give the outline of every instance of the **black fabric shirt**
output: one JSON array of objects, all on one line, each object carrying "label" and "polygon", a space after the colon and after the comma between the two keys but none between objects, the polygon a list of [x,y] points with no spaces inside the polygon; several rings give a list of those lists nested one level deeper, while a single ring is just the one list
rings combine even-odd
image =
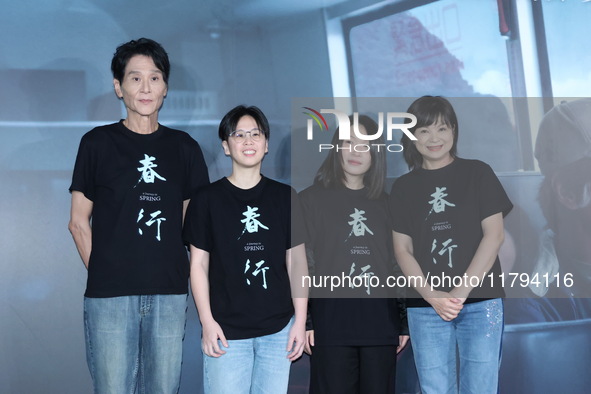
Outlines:
[{"label": "black fabric shirt", "polygon": [[[453,162],[443,168],[432,170],[416,169],[396,180],[390,194],[389,205],[392,218],[393,230],[412,237],[414,256],[426,277],[463,277],[483,237],[481,222],[486,218],[500,212],[505,216],[513,207],[497,177],[489,166],[481,161],[456,158]],[[505,296],[499,278],[501,269],[498,256],[490,272],[493,278],[484,280],[481,286],[473,289],[466,303]],[[429,306],[414,289],[407,302],[407,306]],[[449,291],[455,286],[449,286],[449,281],[436,290]]]},{"label": "black fabric shirt", "polygon": [[183,202],[199,187],[209,182],[207,168],[200,148],[197,142],[184,132],[167,128],[161,125],[154,133],[145,135],[132,132],[121,122],[95,128],[82,137],[76,160],[70,191],[80,191],[93,202],[92,223],[92,246],[85,297],[107,297],[154,294],[186,294],[188,289],[189,267],[186,248],[182,240],[182,224]]},{"label": "black fabric shirt", "polygon": [[[391,230],[386,195],[374,200],[367,199],[367,189],[351,190],[344,187],[332,189],[316,184],[299,193],[309,236],[307,247],[309,253],[310,275],[315,278],[313,283],[320,284],[323,277],[352,277],[367,274],[385,285],[388,276],[395,274],[395,263],[393,258]],[[331,291],[329,281],[320,288],[313,286],[311,290],[310,311],[316,346],[363,346],[394,345],[398,343],[400,321],[397,300],[392,296],[395,289],[379,285],[375,287],[363,285],[359,287],[342,286]]]},{"label": "black fabric shirt", "polygon": [[191,200],[185,221],[184,238],[190,244],[210,253],[209,270],[210,302],[213,317],[220,325],[227,339],[241,339],[258,337],[278,332],[285,327],[294,313],[286,262],[286,250],[305,242],[305,232],[295,226],[292,234],[291,215],[301,215],[297,196],[291,187],[262,176],[261,181],[251,189],[241,189],[233,185],[227,178],[223,178],[201,189]]}]

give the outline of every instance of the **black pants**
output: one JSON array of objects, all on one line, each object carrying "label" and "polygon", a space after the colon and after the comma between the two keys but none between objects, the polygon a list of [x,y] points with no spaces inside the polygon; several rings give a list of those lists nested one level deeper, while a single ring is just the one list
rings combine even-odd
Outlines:
[{"label": "black pants", "polygon": [[396,366],[396,345],[389,346],[316,346],[312,348],[311,369],[310,394],[385,394],[394,393]]}]

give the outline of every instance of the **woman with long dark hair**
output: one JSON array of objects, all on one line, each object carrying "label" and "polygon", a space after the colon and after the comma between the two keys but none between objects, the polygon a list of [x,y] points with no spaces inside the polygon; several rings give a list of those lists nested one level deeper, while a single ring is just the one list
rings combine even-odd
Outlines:
[{"label": "woman with long dark hair", "polygon": [[[371,287],[370,280],[376,277],[384,284],[387,276],[394,274],[394,263],[391,245],[391,229],[388,217],[387,197],[384,191],[386,161],[382,138],[372,145],[367,144],[353,133],[350,140],[339,140],[338,128],[332,140],[333,147],[317,173],[313,185],[300,193],[301,200],[309,234],[308,257],[314,277],[338,276],[344,275],[358,285],[347,285],[324,294],[320,292],[310,303],[310,314],[306,351],[311,354],[311,393],[387,393],[393,390],[397,352],[407,343],[408,336],[401,336],[399,311],[396,298],[388,298],[389,293],[382,287]],[[362,115],[357,118],[350,117],[351,124],[358,124],[359,133],[370,134],[377,132],[378,126],[371,118]]]}]

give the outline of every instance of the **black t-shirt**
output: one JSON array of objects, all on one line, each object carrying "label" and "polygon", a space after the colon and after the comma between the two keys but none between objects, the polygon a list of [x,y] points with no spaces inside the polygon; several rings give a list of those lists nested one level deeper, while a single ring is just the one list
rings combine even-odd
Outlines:
[{"label": "black t-shirt", "polygon": [[258,337],[278,332],[287,325],[294,312],[286,263],[286,250],[305,242],[305,232],[294,227],[292,234],[291,215],[301,215],[297,196],[291,187],[262,176],[259,183],[251,189],[241,189],[233,185],[227,178],[223,178],[199,190],[191,200],[185,222],[184,237],[187,242],[210,253],[209,270],[210,304],[213,317],[221,327],[227,339],[241,339]]},{"label": "black t-shirt", "polygon": [[[489,166],[481,161],[457,158],[450,164],[437,170],[416,169],[398,179],[392,187],[389,203],[394,231],[412,237],[414,256],[426,277],[452,278],[436,290],[449,291],[455,286],[448,286],[454,278],[462,277],[467,269],[478,247],[483,236],[481,225],[483,219],[500,212],[505,216],[513,207],[497,177]],[[501,271],[498,256],[490,272],[493,279],[484,280],[481,286],[473,289],[467,302],[475,302],[484,299],[503,297],[504,293],[499,278]],[[419,294],[413,291],[407,302],[407,306],[430,306],[427,302],[421,299]]]},{"label": "black t-shirt", "polygon": [[70,191],[80,191],[93,202],[92,223],[92,248],[90,256],[86,297],[108,297],[155,294],[187,294],[189,267],[186,248],[182,240],[182,222],[183,202],[199,187],[209,182],[207,168],[200,148],[197,142],[184,132],[167,128],[161,125],[154,133],[145,135],[132,132],[121,122],[95,128],[82,137],[75,165]]},{"label": "black t-shirt", "polygon": [[323,282],[321,278],[365,275],[379,279],[379,283],[386,284],[387,277],[395,274],[391,233],[386,194],[375,200],[367,198],[367,189],[351,190],[347,188],[326,188],[321,185],[314,185],[299,193],[309,236],[307,246],[311,274],[314,278],[313,283],[322,287],[311,287],[310,311],[316,346],[362,346],[393,345],[398,343],[399,323],[399,313],[396,300],[389,291],[396,289],[380,286],[374,287],[367,282],[352,288],[342,281],[340,288],[331,289],[331,282]]}]

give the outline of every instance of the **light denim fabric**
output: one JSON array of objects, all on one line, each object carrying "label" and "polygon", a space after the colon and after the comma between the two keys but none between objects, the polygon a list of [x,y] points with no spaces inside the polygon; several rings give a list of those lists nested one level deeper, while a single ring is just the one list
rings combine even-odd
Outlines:
[{"label": "light denim fabric", "polygon": [[[465,304],[457,318],[449,322],[442,319],[432,307],[407,308],[409,328],[420,385],[423,394],[487,393],[496,394],[498,390],[498,383],[502,335],[504,326],[503,313],[503,303],[501,299],[494,299],[473,303]],[[459,380],[457,374],[457,364],[460,368]]]},{"label": "light denim fabric", "polygon": [[291,362],[288,358],[287,345],[289,338],[289,332],[294,321],[293,316],[287,326],[277,333],[260,337],[238,340],[228,340],[229,348],[224,348],[220,341],[220,347],[227,353],[217,358],[203,355],[204,389],[205,394],[279,394],[287,392]]},{"label": "light denim fabric", "polygon": [[162,394],[177,393],[179,389],[182,357],[182,344],[186,320],[187,302],[187,295],[150,295],[103,298],[84,298],[84,312],[87,360],[94,386],[94,393],[100,394],[107,393],[157,393]]}]

